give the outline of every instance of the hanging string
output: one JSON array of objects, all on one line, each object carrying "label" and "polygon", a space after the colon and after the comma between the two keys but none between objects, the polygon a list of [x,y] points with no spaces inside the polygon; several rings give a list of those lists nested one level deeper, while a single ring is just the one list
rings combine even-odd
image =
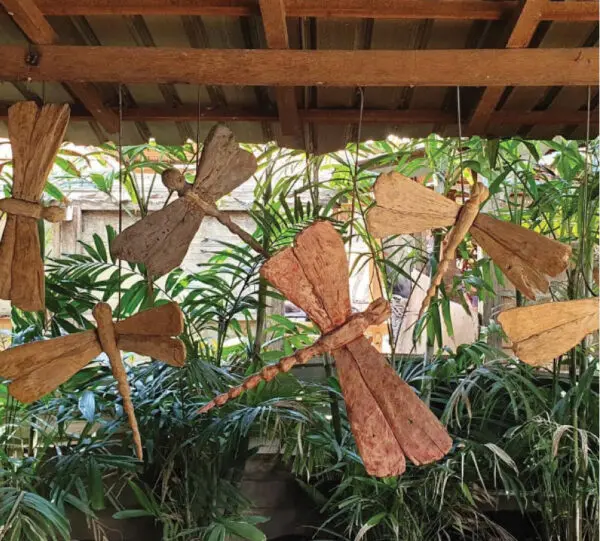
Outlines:
[{"label": "hanging string", "polygon": [[[118,176],[119,180],[118,217],[118,233],[122,233],[123,223],[123,168],[122,141],[123,131],[123,101],[122,84],[120,83],[118,87],[119,120],[118,137]],[[118,264],[118,301],[117,320],[121,319],[122,280],[122,261],[119,257]]]},{"label": "hanging string", "polygon": [[352,197],[351,206],[350,225],[349,248],[350,256],[352,252],[352,245],[354,230],[354,217],[356,206],[356,202],[358,195],[358,190],[357,186],[359,170],[359,148],[361,140],[362,127],[364,108],[364,90],[359,86],[358,91],[360,98],[359,120],[357,128],[356,146],[354,164],[354,170],[352,180],[353,185],[352,188]]},{"label": "hanging string", "polygon": [[460,174],[461,194],[462,204],[466,203],[465,202],[465,195],[464,176],[463,171],[462,148],[462,118],[461,105],[460,86],[456,86],[457,108],[458,134],[458,141],[459,149],[458,147],[459,159]]}]

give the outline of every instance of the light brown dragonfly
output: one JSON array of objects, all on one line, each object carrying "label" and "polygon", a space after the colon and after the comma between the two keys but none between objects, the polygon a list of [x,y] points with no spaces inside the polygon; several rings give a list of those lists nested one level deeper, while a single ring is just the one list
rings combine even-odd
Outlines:
[{"label": "light brown dragonfly", "polygon": [[488,196],[488,190],[481,184],[476,184],[469,200],[462,206],[398,173],[393,173],[379,175],[374,187],[376,203],[367,213],[368,230],[376,237],[415,233],[430,229],[453,225],[454,227],[446,237],[442,249],[443,255],[421,309],[421,315],[429,304],[442,280],[445,273],[456,256],[456,249],[466,234],[470,232],[475,241],[494,261],[517,289],[530,299],[535,299],[536,291],[547,292],[549,285],[546,276],[555,277],[566,269],[571,252],[571,247],[512,223],[498,220],[478,210]]},{"label": "light brown dragonfly", "polygon": [[174,366],[181,367],[185,360],[185,347],[182,341],[173,337],[183,333],[183,317],[180,309],[176,303],[169,303],[139,313],[116,323],[112,322],[112,310],[108,304],[100,303],[92,310],[98,328],[62,337],[30,343],[0,352],[0,377],[11,380],[8,388],[11,395],[22,402],[27,403],[37,400],[58,387],[104,351],[108,356],[113,374],[118,382],[118,386],[133,434],[137,457],[142,460],[142,445],[131,397],[131,392],[119,350],[124,350],[152,357]]},{"label": "light brown dragonfly", "polygon": [[312,357],[328,352],[333,354],[353,433],[368,474],[382,477],[402,474],[405,470],[405,456],[417,465],[429,463],[443,457],[452,446],[452,441],[445,429],[431,411],[417,396],[365,337],[364,332],[371,325],[381,323],[389,317],[389,304],[383,299],[375,300],[365,312],[352,314],[349,293],[349,269],[342,239],[329,222],[317,222],[298,235],[294,246],[281,251],[263,265],[261,275],[306,313],[324,334],[313,345],[298,351],[246,380],[243,384],[216,398],[205,406],[201,412],[222,404],[264,381],[269,381],[281,372],[287,372],[296,364],[306,363]]},{"label": "light brown dragonfly", "polygon": [[0,200],[0,210],[8,213],[0,244],[0,298],[11,300],[13,305],[23,310],[34,311],[43,310],[45,306],[45,285],[44,266],[41,255],[38,222],[42,218],[52,222],[64,220],[65,210],[58,207],[43,207],[40,202],[46,181],[67,128],[70,114],[69,105],[45,105],[41,108],[34,102],[19,102],[8,109],[8,128],[13,160],[13,176],[12,197]]}]

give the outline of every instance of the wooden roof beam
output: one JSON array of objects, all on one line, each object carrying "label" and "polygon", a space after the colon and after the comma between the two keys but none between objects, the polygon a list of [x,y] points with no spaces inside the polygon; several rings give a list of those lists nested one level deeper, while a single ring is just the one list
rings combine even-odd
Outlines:
[{"label": "wooden roof beam", "polygon": [[35,81],[132,83],[207,84],[241,86],[309,86],[353,87],[438,86],[581,86],[596,85],[598,78],[598,50],[593,48],[552,49],[402,50],[356,50],[350,51],[328,50],[240,50],[125,47],[58,46],[52,45],[38,46],[39,62],[35,67],[26,64],[27,46],[0,45],[0,80],[17,81],[28,79]]},{"label": "wooden roof beam", "polygon": [[[396,0],[392,2],[387,0],[284,0],[286,15],[290,17],[403,19],[491,20],[505,19],[519,9],[520,2],[516,0]],[[168,2],[158,0],[38,0],[38,6],[45,15],[62,16],[129,15],[220,16],[247,16],[260,14],[259,0],[172,0]],[[549,2],[541,14],[542,20],[577,21],[596,21],[598,14],[597,2],[593,0],[575,2]]]},{"label": "wooden roof beam", "polygon": [[[543,8],[549,4],[549,0],[525,0],[524,4],[506,44],[507,49],[518,48],[523,48],[528,46],[542,17]],[[472,115],[466,130],[468,134],[473,133],[484,133],[492,113],[495,109],[504,91],[504,87],[488,87],[484,91]]]},{"label": "wooden roof beam", "polygon": [[[268,47],[271,49],[277,49],[284,50],[289,48],[289,44],[285,11],[284,0],[260,0],[260,9]],[[283,135],[292,135],[301,136],[302,132],[302,125],[299,118],[295,91],[295,87],[276,87],[275,91],[281,130]]]},{"label": "wooden roof beam", "polygon": [[[37,45],[46,45],[55,44],[59,41],[57,35],[33,0],[0,0],[1,4],[31,42]],[[109,133],[116,133],[118,129],[118,116],[110,109],[105,106],[99,92],[92,85],[86,84],[74,83],[65,85],[71,92],[88,110],[96,121]]]},{"label": "wooden roof beam", "polygon": [[[492,114],[490,125],[585,125],[587,118],[587,111],[552,110],[550,111],[497,111]],[[410,110],[364,109],[362,122],[366,124],[455,124],[457,119],[455,113],[448,113],[434,109]],[[129,122],[149,121],[154,122],[175,122],[196,121],[198,113],[197,105],[185,105],[175,108],[166,107],[162,105],[145,105],[140,107],[123,109],[123,120]],[[210,109],[202,108],[199,119],[203,122],[276,122],[280,119],[276,114],[255,109]],[[319,109],[299,109],[299,116],[302,122],[331,125],[356,123],[360,116],[360,110],[355,108],[323,108]],[[93,117],[83,108],[75,106],[70,116],[73,121],[90,121]],[[0,103],[0,120],[7,120],[9,103]],[[598,115],[592,115],[590,119],[592,125],[597,126],[600,122]]]}]

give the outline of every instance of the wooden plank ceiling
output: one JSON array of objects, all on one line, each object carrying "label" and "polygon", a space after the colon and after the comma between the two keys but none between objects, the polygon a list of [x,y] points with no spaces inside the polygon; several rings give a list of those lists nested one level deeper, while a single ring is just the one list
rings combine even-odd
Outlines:
[{"label": "wooden plank ceiling", "polygon": [[549,138],[557,135],[582,138],[589,120],[593,134],[598,133],[598,2],[592,0],[168,0],[0,0],[0,137],[6,135],[6,111],[10,104],[23,99],[72,103],[72,119],[67,138],[78,144],[95,144],[115,137],[119,127],[119,95],[122,102],[122,142],[131,145],[153,138],[164,144],[179,144],[189,138],[202,137],[216,120],[228,123],[242,142],[278,141],[282,145],[319,153],[338,149],[356,137],[362,99],[363,108],[361,138],[375,139],[387,136],[421,137],[433,132],[450,136],[458,134],[458,95],[463,133],[471,135]]}]

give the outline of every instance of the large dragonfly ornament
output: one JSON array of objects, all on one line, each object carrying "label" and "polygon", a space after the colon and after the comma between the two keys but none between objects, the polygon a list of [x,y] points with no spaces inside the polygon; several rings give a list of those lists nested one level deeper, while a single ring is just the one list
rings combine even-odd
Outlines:
[{"label": "large dragonfly ornament", "polygon": [[172,192],[177,192],[179,198],[169,204],[164,208],[148,215],[123,231],[114,239],[111,248],[113,255],[130,262],[145,264],[150,275],[160,276],[180,266],[205,215],[214,216],[234,233],[241,237],[255,249],[262,252],[262,247],[247,233],[230,220],[227,214],[219,211],[215,205],[216,201],[242,184],[256,171],[256,160],[253,154],[240,148],[231,131],[225,125],[216,125],[210,132],[205,140],[194,183],[190,184],[186,182],[182,174],[176,169],[167,169],[162,175],[163,184]]},{"label": "large dragonfly ornament", "polygon": [[64,220],[65,210],[58,207],[44,207],[40,202],[46,181],[67,128],[70,114],[68,105],[45,105],[40,108],[34,101],[16,103],[8,109],[8,129],[12,152],[13,168],[12,197],[0,199],[0,211],[6,212],[7,216],[0,244],[0,298],[11,300],[13,305],[23,310],[32,311],[44,310],[45,305],[45,281],[38,226],[38,220],[43,219],[53,222]]},{"label": "large dragonfly ornament", "polygon": [[126,373],[119,349],[153,357],[178,368],[185,362],[185,348],[182,341],[173,337],[183,333],[183,315],[176,303],[169,303],[139,313],[116,323],[112,322],[112,310],[107,303],[99,303],[94,307],[93,314],[98,328],[71,335],[30,343],[0,352],[0,377],[11,380],[8,388],[11,395],[22,402],[28,403],[38,399],[55,389],[103,352],[107,355],[123,401],[123,408],[127,415],[132,432],[137,458],[143,459],[142,445]]},{"label": "large dragonfly ornament", "polygon": [[479,211],[479,207],[488,198],[488,190],[481,184],[476,184],[468,201],[462,206],[398,173],[392,173],[379,175],[374,187],[376,205],[368,211],[367,220],[370,232],[377,237],[415,233],[430,229],[454,225],[445,239],[442,248],[443,256],[422,305],[420,315],[426,310],[452,261],[456,258],[456,250],[468,231],[480,247],[491,257],[517,289],[530,299],[535,299],[536,291],[548,292],[549,284],[546,276],[555,277],[566,269],[571,252],[570,247],[512,223],[501,221]]},{"label": "large dragonfly ornament", "polygon": [[243,384],[216,398],[201,409],[201,413],[238,396],[245,390],[256,387],[261,381],[271,381],[278,373],[289,371],[294,365],[305,363],[314,356],[328,352],[333,354],[353,433],[368,474],[380,477],[399,475],[405,471],[405,456],[417,465],[429,463],[443,457],[451,448],[452,440],[436,417],[369,342],[363,334],[370,325],[381,323],[390,316],[389,304],[383,299],[376,300],[362,313],[352,314],[349,293],[349,269],[342,239],[329,222],[317,222],[298,235],[293,246],[278,253],[262,266],[261,275],[306,313],[324,334],[313,345],[298,351],[248,378]]}]

